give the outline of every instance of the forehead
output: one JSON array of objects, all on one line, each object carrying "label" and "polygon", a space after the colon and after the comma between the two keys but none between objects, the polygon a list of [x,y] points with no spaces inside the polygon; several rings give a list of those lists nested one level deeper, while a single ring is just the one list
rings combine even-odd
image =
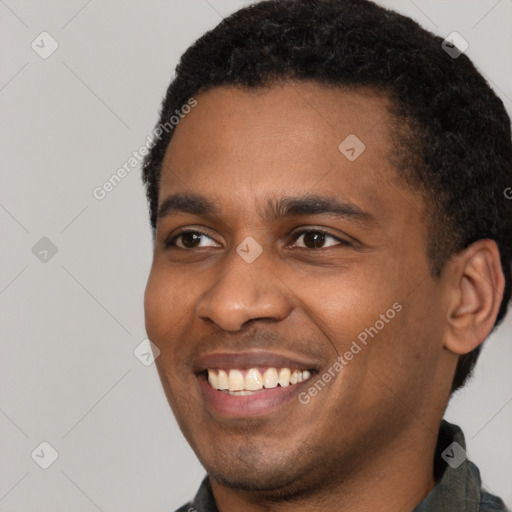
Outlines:
[{"label": "forehead", "polygon": [[[267,157],[273,149],[280,149],[274,155],[279,158],[287,149],[300,156],[313,156],[310,152],[328,150],[328,156],[339,156],[339,145],[348,135],[354,135],[364,144],[369,143],[373,150],[365,156],[381,151],[381,156],[385,157],[389,147],[392,118],[388,111],[391,102],[386,95],[366,88],[349,89],[324,85],[314,82],[300,82],[288,81],[261,88],[239,88],[231,86],[217,87],[197,95],[197,105],[178,125],[167,151],[166,160],[178,161],[199,159],[207,154],[209,158],[230,158],[233,152],[242,148],[246,151],[257,150]],[[250,161],[245,161],[244,166],[250,165]],[[188,147],[183,147],[184,140]]]},{"label": "forehead", "polygon": [[387,205],[392,207],[407,206],[396,202],[396,188],[400,185],[395,171],[388,161],[389,152],[393,150],[392,128],[393,118],[389,112],[390,102],[387,96],[365,88],[349,89],[330,87],[313,82],[286,82],[258,89],[237,88],[230,86],[217,87],[197,95],[197,106],[181,120],[166,151],[160,185],[160,206],[168,194],[193,192],[208,196],[228,209],[236,204],[238,208],[284,196],[309,194],[338,196],[365,209],[370,206],[374,209]]}]

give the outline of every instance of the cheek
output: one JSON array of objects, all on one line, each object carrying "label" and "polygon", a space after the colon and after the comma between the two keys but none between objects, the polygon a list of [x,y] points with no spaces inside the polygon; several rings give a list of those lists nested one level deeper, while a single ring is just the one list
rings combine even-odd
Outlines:
[{"label": "cheek", "polygon": [[155,361],[163,387],[172,409],[176,410],[177,403],[180,396],[188,396],[188,391],[184,382],[176,368],[180,358],[178,351],[180,344],[176,342],[180,337],[179,324],[179,319],[183,317],[183,302],[177,292],[178,287],[171,285],[173,281],[161,271],[153,267],[148,278],[144,296],[145,326],[148,337],[160,349],[160,355]]},{"label": "cheek", "polygon": [[[366,387],[372,383],[382,386],[376,376],[380,376],[390,383],[404,381],[417,370],[423,368],[423,362],[418,359],[418,352],[426,350],[424,345],[430,333],[425,327],[424,307],[423,303],[426,290],[418,288],[412,295],[395,271],[383,272],[376,269],[372,272],[346,273],[341,279],[316,281],[313,286],[303,284],[303,298],[308,310],[308,315],[333,347],[333,362],[339,353],[347,362],[343,370],[344,374],[350,374],[350,386],[362,385],[367,379]],[[427,353],[427,361],[433,355]]]},{"label": "cheek", "polygon": [[189,385],[184,381],[192,377],[189,366],[190,346],[189,339],[193,330],[195,315],[195,308],[198,290],[192,285],[190,276],[179,275],[166,269],[161,269],[156,263],[151,270],[146,287],[144,298],[145,320],[146,331],[149,338],[159,348],[160,354],[156,362],[166,374],[166,379],[173,383],[173,388]]},{"label": "cheek", "polygon": [[172,285],[173,281],[161,271],[153,267],[148,278],[144,296],[144,305],[146,330],[148,335],[151,340],[159,345],[172,334],[172,326],[176,324],[178,316],[183,314],[180,310],[183,306],[183,301],[181,300],[178,291],[179,287]]},{"label": "cheek", "polygon": [[[302,297],[314,322],[334,344],[339,352],[345,351],[348,345],[362,333],[361,339],[368,328],[374,332],[376,322],[378,332],[387,330],[389,324],[400,314],[393,306],[400,294],[394,292],[389,282],[380,285],[378,276],[359,273],[347,274],[336,280],[330,279],[308,283],[301,282]],[[381,315],[385,316],[386,324],[381,319]]]},{"label": "cheek", "polygon": [[401,299],[402,310],[389,322],[378,336],[372,342],[372,350],[370,354],[369,368],[376,377],[381,386],[385,384],[390,393],[389,398],[393,403],[398,399],[411,410],[420,409],[432,385],[432,381],[442,350],[442,338],[440,334],[442,327],[442,318],[436,318],[435,293],[426,282],[421,285],[411,294]]}]

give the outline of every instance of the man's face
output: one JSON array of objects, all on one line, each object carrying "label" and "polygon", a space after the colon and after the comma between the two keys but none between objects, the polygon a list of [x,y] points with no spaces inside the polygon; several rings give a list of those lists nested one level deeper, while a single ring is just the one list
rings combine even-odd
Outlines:
[{"label": "man's face", "polygon": [[[397,142],[391,139],[387,100],[364,90],[349,91],[296,81],[257,91],[222,87],[197,95],[197,105],[179,124],[166,153],[160,187],[159,204],[167,206],[158,220],[154,258],[145,297],[147,335],[162,350],[157,364],[166,394],[180,427],[211,477],[224,485],[255,490],[306,488],[343,478],[395,443],[398,450],[402,433],[429,429],[432,410],[439,406],[439,382],[446,386],[452,375],[443,375],[443,283],[430,278],[427,256],[427,224],[421,195],[405,188],[387,159]],[[168,201],[175,194],[201,196],[202,202]],[[208,382],[208,370],[217,387],[231,386],[233,393],[215,389]],[[299,382],[289,384],[287,367],[291,372]]]}]

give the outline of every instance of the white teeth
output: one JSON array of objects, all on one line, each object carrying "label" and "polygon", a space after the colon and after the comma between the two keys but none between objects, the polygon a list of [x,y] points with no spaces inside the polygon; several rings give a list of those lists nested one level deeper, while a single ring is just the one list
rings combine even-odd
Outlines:
[{"label": "white teeth", "polygon": [[[228,385],[228,378],[227,373],[223,370],[219,370],[217,378],[217,385],[216,389],[221,390],[227,390],[229,386]],[[208,372],[209,376],[210,374],[211,373],[215,373],[210,370]]]},{"label": "white teeth", "polygon": [[286,387],[290,384],[290,380],[291,370],[287,368],[282,368],[279,373],[279,382],[280,386],[285,387]]},{"label": "white teeth", "polygon": [[228,380],[228,387],[229,391],[240,391],[244,389],[244,378],[242,372],[239,370],[230,370]]},{"label": "white teeth", "polygon": [[263,381],[262,377],[260,373],[257,368],[253,368],[248,370],[245,376],[245,390],[253,391],[263,389]]},{"label": "white teeth", "polygon": [[211,386],[216,389],[219,389],[218,384],[218,377],[216,373],[212,371],[208,371],[208,381]]},{"label": "white teeth", "polygon": [[275,388],[279,385],[282,387],[287,387],[306,380],[310,378],[311,372],[307,370],[291,370],[288,368],[275,369],[277,368],[267,368],[262,375],[258,368],[251,368],[245,371],[245,377],[242,370],[235,369],[225,370],[208,370],[208,383],[215,389],[224,391],[234,396],[245,396],[259,392],[264,389],[270,389]]},{"label": "white teeth", "polygon": [[278,374],[276,369],[274,368],[269,368],[264,372],[263,379],[264,388],[269,389],[277,387],[278,383]]}]

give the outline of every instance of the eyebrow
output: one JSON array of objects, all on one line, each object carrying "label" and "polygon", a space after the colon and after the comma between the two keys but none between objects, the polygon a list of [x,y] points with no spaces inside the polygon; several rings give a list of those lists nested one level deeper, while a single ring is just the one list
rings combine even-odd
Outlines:
[{"label": "eyebrow", "polygon": [[[287,196],[277,199],[268,200],[262,216],[266,221],[273,221],[288,217],[307,215],[326,215],[348,219],[358,222],[368,224],[376,223],[375,217],[349,201],[316,195],[305,195],[303,196]],[[162,202],[158,209],[157,218],[160,219],[181,213],[185,213],[202,216],[220,216],[220,210],[217,205],[205,197],[194,193],[177,193],[169,196]]]}]

